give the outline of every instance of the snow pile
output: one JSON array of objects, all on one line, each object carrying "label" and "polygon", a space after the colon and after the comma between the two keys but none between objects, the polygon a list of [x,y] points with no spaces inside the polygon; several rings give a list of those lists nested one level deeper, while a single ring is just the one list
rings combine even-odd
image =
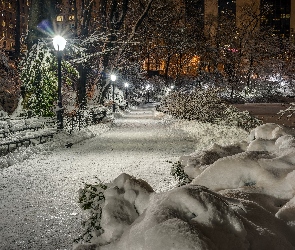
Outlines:
[{"label": "snow pile", "polygon": [[[184,171],[193,179],[192,184],[204,185],[213,190],[217,191],[225,189],[240,188],[248,189],[250,185],[259,188],[263,193],[283,199],[291,199],[295,193],[294,179],[290,176],[295,169],[295,141],[293,136],[286,133],[283,128],[275,124],[264,124],[251,131],[249,138],[249,143],[245,151],[238,153],[232,154],[233,148],[220,147],[216,146],[210,153],[215,155],[219,153],[220,157],[216,157],[216,161],[203,164],[202,158],[203,154],[198,153],[187,158],[187,162],[183,161]],[[236,145],[236,152],[243,149],[240,145]],[[192,164],[193,160],[198,164]]]},{"label": "snow pile", "polygon": [[184,172],[192,179],[192,183],[165,192],[157,193],[144,181],[136,179],[126,174],[122,174],[113,181],[104,192],[105,200],[100,218],[100,225],[102,230],[98,233],[93,232],[92,238],[88,244],[78,244],[74,246],[74,250],[88,249],[111,250],[157,250],[180,249],[184,250],[203,249],[224,249],[228,250],[245,249],[281,249],[290,250],[295,248],[295,154],[295,139],[288,131],[276,124],[264,124],[251,131],[248,143],[244,142],[223,146],[213,144],[211,148],[203,151],[197,151],[180,159]]}]

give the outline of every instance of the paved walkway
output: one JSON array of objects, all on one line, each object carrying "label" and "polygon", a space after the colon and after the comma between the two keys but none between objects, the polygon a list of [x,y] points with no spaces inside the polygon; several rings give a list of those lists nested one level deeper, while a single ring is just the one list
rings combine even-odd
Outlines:
[{"label": "paved walkway", "polygon": [[175,183],[169,174],[171,165],[168,161],[177,161],[180,156],[186,153],[191,153],[194,149],[194,142],[183,131],[175,130],[172,125],[154,117],[153,105],[149,105],[133,111],[129,114],[116,120],[110,131],[79,144],[75,145],[70,148],[59,148],[52,152],[46,152],[19,164],[11,166],[0,171],[0,250],[40,249],[45,250],[71,249],[73,240],[81,231],[81,223],[85,215],[82,212],[77,203],[77,191],[83,186],[83,182],[94,183],[98,178],[105,182],[111,181],[121,173],[125,172],[148,181],[156,191],[170,189]]}]

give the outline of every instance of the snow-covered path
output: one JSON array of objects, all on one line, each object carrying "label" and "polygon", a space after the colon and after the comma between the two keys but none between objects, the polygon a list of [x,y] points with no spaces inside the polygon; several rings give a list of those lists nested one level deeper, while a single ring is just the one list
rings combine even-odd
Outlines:
[{"label": "snow-covered path", "polygon": [[153,105],[143,107],[117,119],[109,131],[79,144],[75,144],[70,148],[59,148],[49,153],[39,154],[23,162],[3,169],[0,173],[0,250],[29,249],[55,249],[71,249],[73,240],[81,231],[81,222],[84,216],[77,203],[77,191],[83,186],[83,182],[94,183],[99,179],[104,182],[110,182],[121,173],[124,172],[145,180],[157,191],[167,190],[174,186],[175,182],[169,174],[173,162],[177,161],[180,156],[186,153],[191,153],[194,149],[195,144],[193,139],[183,131],[175,129],[174,124],[155,118]]}]

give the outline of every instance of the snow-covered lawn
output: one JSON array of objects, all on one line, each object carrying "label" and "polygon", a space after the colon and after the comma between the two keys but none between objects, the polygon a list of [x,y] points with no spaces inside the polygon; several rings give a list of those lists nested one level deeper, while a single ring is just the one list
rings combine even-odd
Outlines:
[{"label": "snow-covered lawn", "polygon": [[[293,136],[279,137],[286,132],[276,129],[267,127],[251,134],[252,142],[251,147],[247,141],[248,133],[239,129],[192,122],[175,121],[156,112],[152,106],[146,106],[121,115],[117,114],[113,123],[103,124],[91,127],[83,132],[69,136],[62,134],[58,135],[53,142],[19,151],[0,159],[1,172],[0,177],[0,249],[72,249],[73,240],[82,232],[81,222],[86,218],[77,203],[79,189],[86,183],[94,183],[99,180],[110,184],[106,194],[106,200],[103,212],[102,225],[105,231],[103,235],[93,239],[97,249],[142,249],[146,250],[191,249],[295,249],[294,212],[294,163]],[[194,185],[175,188],[177,183],[170,174],[171,162],[182,161],[185,170],[193,180]],[[236,154],[238,150],[227,146],[233,143],[240,151],[251,150],[270,150],[263,153],[241,152],[242,157]],[[255,160],[264,162],[263,172]],[[85,245],[79,245],[79,249],[92,249]],[[274,138],[261,138],[273,133]],[[274,183],[273,193],[268,178]],[[198,184],[207,185],[211,190],[201,186]],[[64,147],[69,143],[73,143],[72,147]]]}]

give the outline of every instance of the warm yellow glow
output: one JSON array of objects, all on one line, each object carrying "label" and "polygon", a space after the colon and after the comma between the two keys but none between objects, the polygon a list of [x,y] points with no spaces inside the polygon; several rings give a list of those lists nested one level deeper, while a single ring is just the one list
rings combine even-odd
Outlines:
[{"label": "warm yellow glow", "polygon": [[194,56],[191,60],[190,64],[191,62],[191,66],[198,66],[198,65],[200,61],[200,57],[198,56]]},{"label": "warm yellow glow", "polygon": [[57,16],[56,19],[57,22],[62,22],[63,20],[63,16]]}]

